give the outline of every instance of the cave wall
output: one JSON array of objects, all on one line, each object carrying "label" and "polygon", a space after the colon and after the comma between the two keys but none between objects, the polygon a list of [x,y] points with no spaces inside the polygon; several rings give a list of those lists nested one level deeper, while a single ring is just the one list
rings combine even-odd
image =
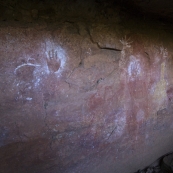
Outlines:
[{"label": "cave wall", "polygon": [[165,153],[172,151],[173,137],[172,131],[173,127],[173,109],[172,105],[173,99],[173,64],[172,55],[173,45],[171,41],[173,36],[171,25],[163,25],[158,22],[127,14],[120,7],[113,2],[95,2],[91,1],[85,2],[79,1],[71,3],[67,1],[55,3],[54,1],[7,1],[1,2],[2,10],[0,28],[0,128],[0,154],[1,158],[0,169],[2,173],[73,173],[103,173],[107,172],[114,173],[127,173],[135,171],[146,166]]}]

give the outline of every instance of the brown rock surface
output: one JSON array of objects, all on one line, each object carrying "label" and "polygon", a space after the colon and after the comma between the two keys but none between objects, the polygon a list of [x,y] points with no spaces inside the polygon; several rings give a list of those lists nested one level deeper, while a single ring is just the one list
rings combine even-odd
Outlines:
[{"label": "brown rock surface", "polygon": [[[102,3],[103,7],[98,3],[88,1],[83,11],[77,9],[84,7],[85,3],[64,4],[60,6],[44,1],[23,2],[15,4],[10,1],[4,1],[4,8],[7,4],[15,14],[9,12],[7,16],[5,9],[1,19],[0,34],[0,135],[0,169],[2,173],[98,173],[126,173],[133,172],[148,165],[162,155],[172,150],[173,138],[172,130],[173,126],[173,109],[172,105],[173,101],[173,67],[172,52],[173,48],[171,26],[160,26],[159,22],[147,21],[142,21],[120,12],[119,6],[114,8],[111,4]],[[67,12],[62,15],[61,10]]]}]

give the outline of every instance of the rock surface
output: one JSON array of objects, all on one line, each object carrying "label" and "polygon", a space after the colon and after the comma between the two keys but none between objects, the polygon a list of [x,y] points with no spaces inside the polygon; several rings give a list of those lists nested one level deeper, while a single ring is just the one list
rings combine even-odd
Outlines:
[{"label": "rock surface", "polygon": [[1,15],[0,32],[0,131],[0,154],[1,158],[0,169],[2,173],[103,173],[126,173],[133,172],[148,165],[162,155],[172,150],[173,140],[172,128],[173,130],[173,109],[173,59],[172,29],[170,25],[164,27],[158,22],[140,20],[124,13],[119,7],[111,4],[88,1],[87,4],[77,2],[70,5],[65,0],[63,5],[54,4],[54,1],[22,1],[16,4],[11,1],[4,1],[3,15]]}]

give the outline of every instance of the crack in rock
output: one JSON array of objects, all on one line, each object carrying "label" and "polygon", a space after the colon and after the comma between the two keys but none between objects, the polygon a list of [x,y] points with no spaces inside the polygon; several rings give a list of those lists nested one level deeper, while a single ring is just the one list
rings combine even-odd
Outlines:
[{"label": "crack in rock", "polygon": [[88,33],[90,39],[93,44],[97,45],[98,48],[104,50],[118,51],[119,52],[123,50],[119,49],[118,49],[110,47],[102,47],[98,42],[94,41],[94,40],[90,32],[89,28],[86,29]]}]

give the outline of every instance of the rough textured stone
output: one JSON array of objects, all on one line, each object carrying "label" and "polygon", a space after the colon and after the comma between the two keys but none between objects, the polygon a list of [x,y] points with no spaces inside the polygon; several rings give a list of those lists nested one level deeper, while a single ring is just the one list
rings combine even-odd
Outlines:
[{"label": "rough textured stone", "polygon": [[[88,1],[86,7],[84,2],[77,2],[70,5],[64,1],[62,5],[53,4],[54,1],[39,1],[29,2],[25,1],[15,4],[10,1],[5,1],[3,5],[11,5],[23,16],[14,17],[10,11],[2,20],[8,20],[1,23],[0,32],[0,120],[0,154],[1,158],[0,169],[2,173],[51,173],[70,173],[74,172],[99,173],[111,172],[124,173],[133,172],[148,165],[162,155],[172,150],[173,138],[172,130],[173,110],[173,90],[172,69],[173,65],[172,54],[173,45],[172,40],[171,26],[164,26],[165,33],[158,22],[148,21],[148,25],[143,21],[138,20],[132,16],[124,14],[118,6],[112,6],[111,0],[109,4],[97,2]],[[83,7],[83,11],[76,9]],[[66,13],[62,14],[63,9]]]}]

